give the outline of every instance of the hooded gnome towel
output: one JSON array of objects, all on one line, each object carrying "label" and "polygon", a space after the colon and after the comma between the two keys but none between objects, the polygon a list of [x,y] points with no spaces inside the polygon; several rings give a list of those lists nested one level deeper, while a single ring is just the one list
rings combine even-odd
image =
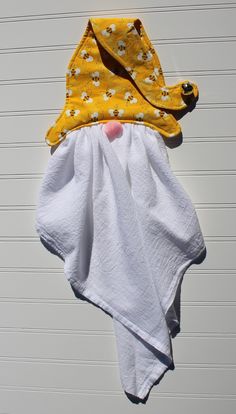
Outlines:
[{"label": "hooded gnome towel", "polygon": [[[187,80],[171,86],[166,86],[158,57],[139,19],[129,18],[90,18],[83,36],[70,61],[66,76],[66,96],[64,108],[55,122],[48,130],[45,139],[49,146],[56,148],[49,160],[41,185],[37,201],[36,216],[36,229],[44,246],[51,252],[63,260],[65,275],[77,297],[98,307],[112,318],[117,348],[121,385],[132,402],[145,402],[152,387],[160,381],[166,371],[174,368],[171,339],[180,331],[180,290],[183,277],[190,264],[201,263],[206,255],[206,248],[196,212],[190,198],[171,170],[165,141],[179,134],[181,129],[172,112],[185,108],[198,97],[198,87]],[[111,121],[119,122],[119,132],[110,136],[107,132]]]}]

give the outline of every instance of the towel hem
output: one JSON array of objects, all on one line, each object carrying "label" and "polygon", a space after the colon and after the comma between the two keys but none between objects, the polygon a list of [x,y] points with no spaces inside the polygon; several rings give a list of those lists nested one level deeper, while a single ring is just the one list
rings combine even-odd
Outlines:
[{"label": "towel hem", "polygon": [[150,392],[155,383],[162,377],[163,379],[164,374],[166,374],[171,368],[172,366],[172,370],[174,368],[174,364],[172,361],[168,366],[164,366],[164,364],[161,368],[157,367],[156,360],[152,367],[151,371],[146,377],[140,388],[140,389],[137,393],[137,397],[142,400],[144,400]]},{"label": "towel hem", "polygon": [[[165,314],[166,316],[169,309],[172,305],[174,301],[177,291],[179,284],[183,279],[185,274],[188,269],[192,264],[196,264],[197,259],[206,251],[206,247],[204,243],[203,248],[202,246],[200,250],[196,250],[197,253],[192,258],[187,260],[183,263],[181,265],[178,269],[170,285],[169,290],[169,296],[167,300],[166,298],[164,305],[165,310]],[[203,259],[199,264],[202,263]],[[200,245],[198,248],[199,249]]]},{"label": "towel hem", "polygon": [[[172,283],[170,289],[171,293],[167,302],[167,306],[166,310],[165,315],[167,314],[168,310],[173,303],[179,284],[183,278],[187,270],[202,254],[206,249],[205,243],[204,246],[192,259],[185,261],[175,274],[175,278]],[[171,368],[172,362],[168,367],[164,367],[164,365],[161,369],[157,369],[156,361],[155,361],[150,372],[146,377],[142,384],[138,393],[137,394],[137,398],[144,399],[151,390],[151,389],[161,376],[165,374]],[[170,329],[170,336],[172,332]],[[174,360],[173,363],[174,365]]]}]

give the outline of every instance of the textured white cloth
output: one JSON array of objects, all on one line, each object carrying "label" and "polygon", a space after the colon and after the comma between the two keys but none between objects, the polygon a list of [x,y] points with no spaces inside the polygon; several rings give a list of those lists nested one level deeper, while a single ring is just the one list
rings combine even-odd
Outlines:
[{"label": "textured white cloth", "polygon": [[207,250],[193,204],[171,169],[164,140],[158,132],[146,126],[122,122],[123,132],[120,137],[110,141],[104,131],[102,123],[72,131],[51,156],[41,186],[37,203],[36,216],[36,229],[44,245],[64,260],[64,272],[74,290],[112,316],[117,346],[121,382],[125,392],[139,399],[145,399],[156,381],[161,378],[168,369],[174,369],[171,339],[180,328],[179,310],[180,304],[180,287],[184,273],[191,264]]}]

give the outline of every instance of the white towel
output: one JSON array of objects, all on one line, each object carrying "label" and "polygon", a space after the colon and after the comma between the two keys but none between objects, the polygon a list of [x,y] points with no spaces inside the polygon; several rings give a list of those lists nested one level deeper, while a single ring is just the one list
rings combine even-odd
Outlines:
[{"label": "white towel", "polygon": [[51,156],[43,178],[37,202],[36,215],[36,229],[44,246],[64,261],[64,272],[74,292],[113,317],[121,382],[124,390],[132,402],[146,402],[152,386],[160,381],[166,371],[174,368],[171,338],[180,331],[180,287],[185,272],[192,263],[201,263],[206,255],[206,248],[196,212],[190,198],[172,171],[170,165],[164,140],[158,132],[146,126],[132,123],[122,123],[123,131],[121,136],[112,141],[108,139],[104,131],[104,124],[100,123],[70,132]]}]

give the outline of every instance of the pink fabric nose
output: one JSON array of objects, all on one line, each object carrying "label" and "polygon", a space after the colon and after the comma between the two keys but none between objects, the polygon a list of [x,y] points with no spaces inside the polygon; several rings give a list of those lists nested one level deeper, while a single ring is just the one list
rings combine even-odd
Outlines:
[{"label": "pink fabric nose", "polygon": [[122,134],[123,128],[120,122],[116,121],[108,121],[103,128],[107,136],[110,141],[114,140],[116,138],[120,137]]}]

